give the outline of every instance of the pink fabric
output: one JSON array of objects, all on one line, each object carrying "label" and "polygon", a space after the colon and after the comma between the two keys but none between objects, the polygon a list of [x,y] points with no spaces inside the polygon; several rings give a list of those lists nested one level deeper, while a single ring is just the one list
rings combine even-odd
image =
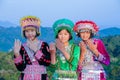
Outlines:
[{"label": "pink fabric", "polygon": [[100,73],[100,80],[106,80],[104,73]]},{"label": "pink fabric", "polygon": [[35,55],[36,58],[39,59],[40,59],[43,54],[42,51],[38,50],[36,54]]},{"label": "pink fabric", "polygon": [[103,59],[99,59],[100,61],[101,62],[106,65],[109,65],[110,63],[110,58],[108,52],[107,52],[105,47],[103,43],[100,39],[95,39],[94,42],[96,43],[97,41],[97,48],[101,55],[102,54],[103,55]]},{"label": "pink fabric", "polygon": [[78,65],[77,70],[78,74],[82,69],[82,66],[80,65]]},{"label": "pink fabric", "polygon": [[38,61],[33,61],[32,64],[34,65],[38,65],[39,64]]},{"label": "pink fabric", "polygon": [[101,61],[105,58],[104,57],[103,55],[99,53],[99,55],[98,60]]},{"label": "pink fabric", "polygon": [[34,78],[33,75],[29,74],[26,75],[24,75],[24,80],[41,80],[41,75],[39,74],[34,75]]},{"label": "pink fabric", "polygon": [[21,55],[15,58],[14,59],[14,63],[18,63],[22,61],[22,59]]},{"label": "pink fabric", "polygon": [[23,71],[24,75],[24,80],[41,80],[41,74],[46,74],[46,68],[44,66],[36,65],[27,65],[26,69]]}]

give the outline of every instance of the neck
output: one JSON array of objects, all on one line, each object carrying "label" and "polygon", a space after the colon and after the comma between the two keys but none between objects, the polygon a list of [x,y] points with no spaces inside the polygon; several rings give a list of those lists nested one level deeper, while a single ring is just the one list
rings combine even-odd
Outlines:
[{"label": "neck", "polygon": [[64,46],[68,46],[69,44],[69,42],[65,42],[64,44],[63,42]]},{"label": "neck", "polygon": [[32,40],[28,40],[28,41],[33,43],[39,40],[36,38]]}]

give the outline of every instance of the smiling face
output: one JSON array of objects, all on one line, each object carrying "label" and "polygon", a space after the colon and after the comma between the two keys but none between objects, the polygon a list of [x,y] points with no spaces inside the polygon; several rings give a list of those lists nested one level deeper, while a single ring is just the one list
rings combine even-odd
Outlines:
[{"label": "smiling face", "polygon": [[58,34],[58,39],[63,43],[67,43],[68,42],[70,38],[70,33],[66,30],[65,29],[61,30]]},{"label": "smiling face", "polygon": [[85,29],[81,29],[79,34],[82,40],[85,40],[83,41],[90,39],[91,35],[90,29],[84,28]]},{"label": "smiling face", "polygon": [[25,30],[25,37],[29,40],[34,40],[36,37],[36,29],[34,28],[29,29]]}]

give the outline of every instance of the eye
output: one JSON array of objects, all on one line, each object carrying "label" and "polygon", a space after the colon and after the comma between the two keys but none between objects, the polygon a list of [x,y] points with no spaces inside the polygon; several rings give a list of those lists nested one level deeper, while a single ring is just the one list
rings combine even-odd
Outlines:
[{"label": "eye", "polygon": [[31,28],[31,32],[34,32],[36,30],[32,29]]},{"label": "eye", "polygon": [[86,31],[86,33],[90,33],[90,31]]},{"label": "eye", "polygon": [[27,30],[25,30],[25,32],[30,32]]}]

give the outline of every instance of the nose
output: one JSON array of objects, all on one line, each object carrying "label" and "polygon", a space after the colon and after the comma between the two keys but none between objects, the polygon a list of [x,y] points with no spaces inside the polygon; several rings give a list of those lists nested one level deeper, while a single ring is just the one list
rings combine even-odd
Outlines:
[{"label": "nose", "polygon": [[29,31],[28,34],[31,35],[32,33],[33,32]]},{"label": "nose", "polygon": [[62,37],[63,38],[66,36],[63,34]]}]

